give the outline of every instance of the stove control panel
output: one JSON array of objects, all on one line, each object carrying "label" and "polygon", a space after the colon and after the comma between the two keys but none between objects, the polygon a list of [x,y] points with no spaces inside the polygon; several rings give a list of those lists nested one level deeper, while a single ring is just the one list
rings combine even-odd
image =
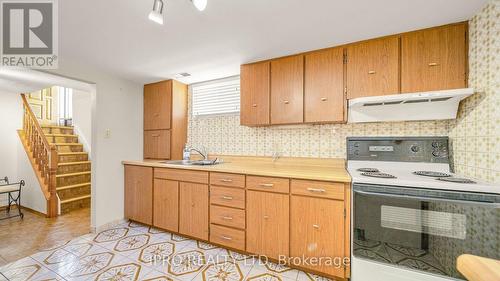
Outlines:
[{"label": "stove control panel", "polygon": [[348,160],[392,161],[413,162],[446,163],[449,163],[448,142],[448,137],[351,137],[347,139],[347,156]]}]

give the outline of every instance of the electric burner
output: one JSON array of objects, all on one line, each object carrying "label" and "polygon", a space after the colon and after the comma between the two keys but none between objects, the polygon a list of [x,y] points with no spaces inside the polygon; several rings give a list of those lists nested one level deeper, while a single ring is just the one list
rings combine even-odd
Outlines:
[{"label": "electric burner", "polygon": [[379,169],[375,168],[360,168],[358,169],[357,170],[357,171],[362,172],[379,172]]},{"label": "electric burner", "polygon": [[379,172],[364,172],[360,175],[371,177],[382,178],[396,178],[396,177],[390,174]]},{"label": "electric burner", "polygon": [[475,184],[476,182],[469,179],[462,178],[450,177],[445,177],[443,178],[437,178],[437,180],[449,182],[458,183],[471,184]]},{"label": "electric burner", "polygon": [[422,176],[433,177],[438,177],[440,178],[449,177],[452,175],[445,173],[441,172],[429,171],[415,171],[414,174]]}]

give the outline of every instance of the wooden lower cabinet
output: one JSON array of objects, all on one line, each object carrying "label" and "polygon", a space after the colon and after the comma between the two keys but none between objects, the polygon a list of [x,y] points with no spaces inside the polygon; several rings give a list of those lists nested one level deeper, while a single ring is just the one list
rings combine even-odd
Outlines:
[{"label": "wooden lower cabinet", "polygon": [[179,233],[204,240],[209,240],[209,185],[203,184],[180,182],[179,191],[180,189],[179,204]]},{"label": "wooden lower cabinet", "polygon": [[344,232],[344,201],[300,196],[291,196],[290,223],[290,256],[310,258],[314,257],[321,258],[323,257],[334,258],[333,261],[339,262],[341,266],[336,266],[326,263],[329,261],[325,260],[321,264],[313,265],[304,263],[299,266],[309,268],[316,271],[344,278],[345,274],[345,269],[342,263],[345,255],[344,246],[345,233]]},{"label": "wooden lower cabinet", "polygon": [[153,220],[153,224],[157,227],[171,231],[175,232],[179,232],[179,182],[177,181],[160,179],[154,179],[154,194],[153,207],[154,213]]},{"label": "wooden lower cabinet", "polygon": [[247,194],[247,243],[246,248],[248,252],[265,255],[270,258],[277,259],[283,255],[288,257],[289,251],[289,195],[255,191],[248,190]]},{"label": "wooden lower cabinet", "polygon": [[153,168],[139,166],[125,165],[125,182],[124,199],[125,217],[132,220],[146,224],[152,224],[152,220],[153,186]]}]

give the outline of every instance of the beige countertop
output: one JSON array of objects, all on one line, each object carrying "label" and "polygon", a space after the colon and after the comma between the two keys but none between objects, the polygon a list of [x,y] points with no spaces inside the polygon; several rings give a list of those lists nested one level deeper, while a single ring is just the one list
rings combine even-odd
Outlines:
[{"label": "beige countertop", "polygon": [[500,280],[500,261],[492,259],[471,255],[467,254],[463,254],[457,258],[457,268],[468,280],[473,281],[485,281]]},{"label": "beige countertop", "polygon": [[270,157],[231,156],[216,156],[220,159],[224,159],[224,163],[208,166],[199,166],[195,165],[189,166],[170,164],[166,164],[164,160],[149,160],[123,161],[123,165],[134,165],[161,168],[166,168],[196,170],[214,172],[234,173],[261,176],[284,177],[289,178],[327,181],[344,182],[348,183],[352,180],[345,168],[345,159],[337,158],[324,159],[316,158],[281,158],[274,162]]}]

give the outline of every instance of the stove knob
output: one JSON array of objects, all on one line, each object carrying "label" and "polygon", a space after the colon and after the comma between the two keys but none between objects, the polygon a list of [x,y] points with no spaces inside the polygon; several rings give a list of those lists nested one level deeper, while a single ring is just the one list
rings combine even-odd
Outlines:
[{"label": "stove knob", "polygon": [[420,151],[420,147],[416,145],[412,145],[410,148],[410,150],[414,153],[416,153]]},{"label": "stove knob", "polygon": [[432,143],[432,147],[437,148],[441,146],[439,142],[435,141],[433,142]]},{"label": "stove knob", "polygon": [[441,155],[441,154],[438,150],[434,150],[432,153],[433,156],[436,157],[440,157]]}]

